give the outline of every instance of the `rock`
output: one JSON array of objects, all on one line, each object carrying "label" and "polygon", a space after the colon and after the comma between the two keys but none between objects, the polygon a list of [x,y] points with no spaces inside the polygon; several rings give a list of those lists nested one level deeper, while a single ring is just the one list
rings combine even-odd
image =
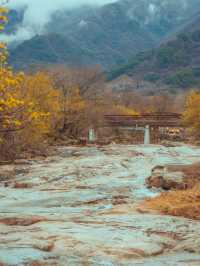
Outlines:
[{"label": "rock", "polygon": [[161,146],[162,145],[165,147],[177,147],[182,146],[182,143],[180,142],[178,142],[165,140],[161,142]]},{"label": "rock", "polygon": [[44,176],[40,178],[45,181],[49,181],[50,178],[48,176]]},{"label": "rock", "polygon": [[58,266],[61,264],[58,264],[56,260],[54,259],[56,258],[45,258],[44,260],[40,260],[36,261],[36,260],[31,262],[26,265],[28,266]]},{"label": "rock", "polygon": [[37,216],[34,216],[30,217],[20,218],[14,217],[4,218],[0,218],[0,223],[10,226],[30,226],[30,225],[44,221],[45,221],[47,220],[43,217]]},{"label": "rock", "polygon": [[3,165],[5,166],[0,166],[0,181],[4,181],[9,180],[14,178],[15,174],[15,167],[12,165]]},{"label": "rock", "polygon": [[118,205],[127,204],[128,203],[128,199],[129,197],[128,196],[118,195],[119,196],[114,196],[112,200],[112,204],[114,205]]},{"label": "rock", "polygon": [[31,165],[32,164],[30,160],[24,159],[16,159],[14,162],[15,165]]},{"label": "rock", "polygon": [[36,249],[47,252],[51,252],[53,250],[54,246],[54,242],[50,241],[52,242],[46,241],[39,241],[39,242],[34,244],[33,247]]},{"label": "rock", "polygon": [[25,167],[16,167],[15,170],[15,175],[26,174],[30,173],[29,172],[29,169]]},{"label": "rock", "polygon": [[21,183],[15,182],[13,186],[13,188],[19,189],[23,189],[32,188],[32,184],[25,183]]},{"label": "rock", "polygon": [[152,173],[150,177],[147,180],[148,189],[149,188],[160,188],[165,190],[178,189],[185,189],[187,185],[186,184],[184,181],[184,176],[183,172],[171,172],[168,167],[160,166],[156,166],[156,167],[152,169]]},{"label": "rock", "polygon": [[200,240],[199,233],[197,232],[189,234],[188,234],[186,238],[176,246],[175,250],[178,251],[184,250],[189,252],[192,253],[200,253]]},{"label": "rock", "polygon": [[31,262],[29,265],[32,266],[44,266],[45,265],[44,262],[36,261]]}]

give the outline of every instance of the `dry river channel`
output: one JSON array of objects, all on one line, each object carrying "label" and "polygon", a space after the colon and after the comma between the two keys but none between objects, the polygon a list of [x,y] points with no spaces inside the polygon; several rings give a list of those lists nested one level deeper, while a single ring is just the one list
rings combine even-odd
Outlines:
[{"label": "dry river channel", "polygon": [[58,147],[55,155],[43,159],[39,158],[19,161],[15,165],[1,166],[2,171],[14,170],[15,176],[1,181],[0,186],[0,265],[61,266],[77,266],[81,265],[90,266],[100,265],[105,266],[127,266],[131,265],[150,266],[191,266],[200,265],[200,222],[178,217],[166,216],[151,212],[140,212],[137,207],[147,198],[156,196],[159,192],[147,189],[145,182],[146,178],[150,176],[152,168],[159,165],[174,164],[189,164],[200,161],[200,148],[184,145],[176,147],[167,147],[156,145],[119,145],[113,144],[108,146],[94,147]]}]

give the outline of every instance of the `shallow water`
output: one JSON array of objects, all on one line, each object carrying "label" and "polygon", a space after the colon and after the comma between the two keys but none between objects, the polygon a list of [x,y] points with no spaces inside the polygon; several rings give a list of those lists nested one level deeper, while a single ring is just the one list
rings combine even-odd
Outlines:
[{"label": "shallow water", "polygon": [[[174,164],[189,164],[200,160],[200,149],[188,146],[169,148],[157,145],[141,146],[129,145],[112,145],[103,147],[87,147],[83,148],[69,147],[59,147],[57,155],[49,157],[45,160],[34,160],[28,165],[17,166],[19,174],[9,183],[9,187],[0,186],[0,221],[4,218],[19,218],[23,221],[9,225],[5,221],[0,224],[0,262],[10,265],[98,265],[146,265],[150,266],[175,265],[181,266],[200,265],[200,222],[181,218],[147,213],[143,214],[137,211],[136,206],[147,197],[153,197],[159,193],[145,188],[145,180],[151,173],[151,169],[157,165]],[[12,188],[15,182],[29,184],[31,188],[21,189]],[[39,216],[39,221],[24,226],[23,222],[28,219],[33,219]],[[20,171],[20,166],[24,171]]]}]

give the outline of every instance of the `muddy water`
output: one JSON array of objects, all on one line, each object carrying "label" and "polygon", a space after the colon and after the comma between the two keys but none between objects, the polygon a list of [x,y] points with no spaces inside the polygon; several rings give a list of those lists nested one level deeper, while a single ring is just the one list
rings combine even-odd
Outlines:
[{"label": "muddy water", "polygon": [[30,265],[34,266],[49,265],[73,266],[78,265],[138,265],[153,266],[172,265],[181,266],[200,265],[200,222],[186,219],[147,213],[138,213],[136,206],[147,197],[154,197],[158,192],[148,190],[145,186],[145,180],[150,174],[153,167],[157,165],[174,164],[189,164],[200,160],[200,149],[193,147],[185,146],[170,148],[159,146],[129,146],[111,145],[104,147],[88,147],[84,148],[66,147],[59,148],[57,154],[44,160],[34,160],[15,167],[17,174],[15,178],[7,182],[6,187],[1,182],[0,193],[0,263],[7,265]]}]

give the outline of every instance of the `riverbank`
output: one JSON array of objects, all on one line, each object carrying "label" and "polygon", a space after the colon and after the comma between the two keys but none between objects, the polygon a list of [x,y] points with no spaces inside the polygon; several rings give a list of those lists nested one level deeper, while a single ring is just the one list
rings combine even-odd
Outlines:
[{"label": "riverbank", "polygon": [[148,200],[145,204],[146,208],[154,209],[159,211],[163,214],[173,215],[178,216],[182,216],[186,218],[195,219],[200,220],[200,163],[195,163],[195,164],[184,166],[181,165],[165,167],[158,167],[152,170],[152,175],[147,181],[148,186],[152,188],[154,187],[170,191],[168,192],[164,192],[160,195],[152,199]]}]

